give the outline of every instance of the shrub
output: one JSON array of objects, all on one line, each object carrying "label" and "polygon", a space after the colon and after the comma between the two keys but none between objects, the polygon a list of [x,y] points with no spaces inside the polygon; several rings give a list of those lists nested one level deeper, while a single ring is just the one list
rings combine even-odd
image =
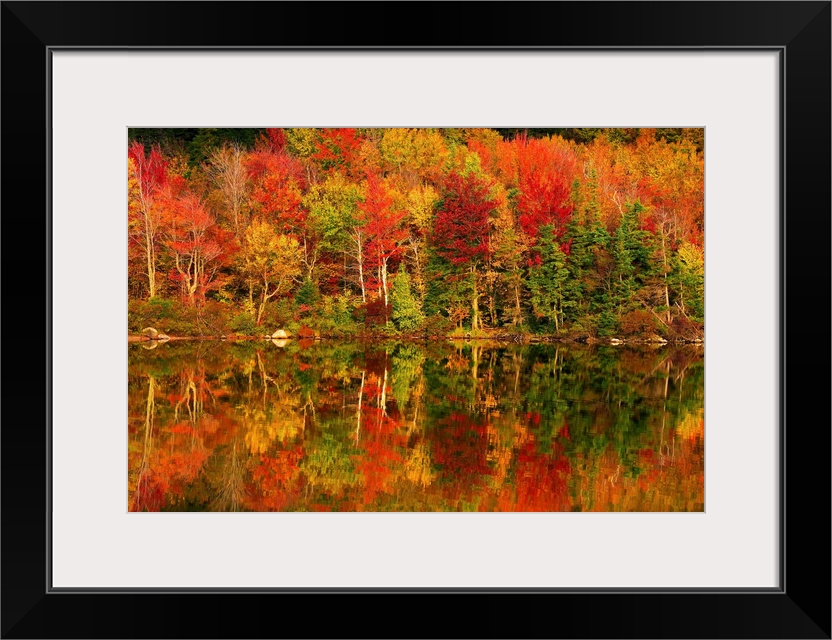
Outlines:
[{"label": "shrub", "polygon": [[236,316],[231,317],[238,309],[227,303],[209,299],[198,307],[191,307],[177,300],[156,298],[148,301],[131,300],[128,305],[128,332],[135,335],[147,327],[153,327],[162,332],[172,336],[214,336],[226,333],[230,330],[235,330],[241,333],[245,332],[245,328],[234,329],[229,326]]},{"label": "shrub", "polygon": [[267,304],[262,318],[261,327],[265,333],[271,333],[279,328],[286,328],[289,323],[293,320],[294,316],[293,304],[291,300],[287,298],[280,298]]},{"label": "shrub", "polygon": [[233,332],[244,335],[256,335],[266,330],[256,327],[255,318],[249,313],[244,312],[234,316],[229,323],[229,327]]},{"label": "shrub", "polygon": [[454,328],[453,323],[446,317],[439,315],[433,315],[428,317],[422,326],[424,331],[427,335],[445,335]]},{"label": "shrub", "polygon": [[229,304],[212,300],[207,300],[199,310],[197,320],[203,334],[214,335],[219,335],[227,333],[230,329],[229,325],[234,308]]},{"label": "shrub", "polygon": [[620,323],[620,329],[622,334],[626,336],[631,336],[651,334],[656,333],[656,322],[653,316],[647,310],[634,310],[622,316]]},{"label": "shrub", "polygon": [[314,326],[326,335],[337,336],[353,335],[358,333],[358,326],[351,313],[352,303],[352,297],[344,293],[331,296],[323,296],[319,309],[314,318]]},{"label": "shrub", "polygon": [[147,302],[146,311],[150,316],[159,319],[174,318],[176,314],[177,308],[182,306],[181,304],[173,300],[154,297]]},{"label": "shrub", "polygon": [[530,314],[527,320],[527,327],[529,332],[533,334],[545,334],[553,330],[554,326],[549,323],[545,317],[535,314]]},{"label": "shrub", "polygon": [[162,332],[171,335],[198,335],[198,328],[196,322],[196,310],[187,308],[178,301],[153,297],[151,300],[131,303],[128,310],[128,331],[137,333],[146,327],[153,327]]},{"label": "shrub", "polygon": [[375,298],[362,305],[364,323],[366,327],[384,326],[391,317],[392,310],[391,305],[385,305],[383,299],[379,298]]},{"label": "shrub", "polygon": [[692,340],[703,337],[704,333],[702,324],[692,319],[681,316],[677,316],[673,321],[670,328],[669,336],[673,338],[687,340]]}]

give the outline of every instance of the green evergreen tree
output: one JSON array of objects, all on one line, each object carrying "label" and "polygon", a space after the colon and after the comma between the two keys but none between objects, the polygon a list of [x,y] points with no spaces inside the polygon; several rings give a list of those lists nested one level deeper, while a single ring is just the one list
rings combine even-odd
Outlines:
[{"label": "green evergreen tree", "polygon": [[529,269],[528,282],[533,309],[537,315],[545,317],[553,323],[556,332],[560,330],[563,323],[564,295],[564,288],[569,275],[566,265],[566,256],[557,242],[553,234],[553,229],[552,225],[541,226],[534,263]]},{"label": "green evergreen tree", "polygon": [[459,274],[449,260],[442,257],[432,250],[428,254],[425,270],[426,274],[427,288],[424,303],[424,311],[428,318],[443,316],[451,320],[461,330],[465,322],[470,317],[470,297],[473,290],[471,274]]},{"label": "green evergreen tree", "polygon": [[295,301],[299,306],[304,305],[311,307],[315,306],[319,300],[319,293],[315,282],[310,279],[306,279],[298,290],[295,296]]},{"label": "green evergreen tree", "polygon": [[569,275],[564,287],[564,318],[567,323],[578,322],[587,330],[596,325],[598,312],[606,306],[605,269],[609,262],[608,248],[612,239],[601,221],[600,206],[597,199],[598,181],[595,169],[590,169],[588,182],[583,187],[577,179],[572,187],[577,210],[569,221],[565,237],[569,243],[569,255],[566,265]]},{"label": "green evergreen tree", "polygon": [[400,330],[409,331],[417,329],[424,321],[424,316],[417,297],[411,291],[409,276],[402,262],[394,280],[391,293],[392,303],[392,318],[395,324]]},{"label": "green evergreen tree", "polygon": [[613,293],[610,303],[618,317],[638,307],[635,296],[653,270],[650,259],[649,234],[639,228],[639,215],[645,208],[637,202],[626,207],[619,226],[612,238],[611,249],[614,260],[615,275]]}]

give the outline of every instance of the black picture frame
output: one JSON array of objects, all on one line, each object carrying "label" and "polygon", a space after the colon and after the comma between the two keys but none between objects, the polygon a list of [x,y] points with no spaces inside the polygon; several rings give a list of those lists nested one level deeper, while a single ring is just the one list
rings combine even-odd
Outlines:
[{"label": "black picture frame", "polygon": [[[830,324],[830,1],[818,2],[595,2],[483,3],[87,2],[2,2],[2,237],[3,297],[7,313],[2,329],[2,430],[0,436],[2,511],[0,634],[5,638],[194,637],[401,637],[830,638],[830,360],[810,345]],[[48,452],[50,387],[61,382],[50,378],[50,311],[49,178],[49,77],[51,51],[64,47],[98,49],[137,47],[426,48],[489,48],[766,49],[779,51],[783,84],[781,100],[781,335],[781,585],[772,590],[524,590],[440,591],[428,590],[267,591],[145,592],[57,592],[49,587],[48,554],[50,463]],[[396,629],[382,624],[392,613],[401,617]]]}]

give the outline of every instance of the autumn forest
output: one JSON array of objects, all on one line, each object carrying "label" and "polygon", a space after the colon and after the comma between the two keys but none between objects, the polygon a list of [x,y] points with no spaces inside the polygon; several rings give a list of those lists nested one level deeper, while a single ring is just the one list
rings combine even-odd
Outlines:
[{"label": "autumn forest", "polygon": [[287,335],[337,337],[425,335],[483,337],[544,335],[552,339],[689,341],[704,337],[703,162],[703,129],[274,129],[130,129],[128,156],[129,230],[129,333],[137,334],[149,325],[173,336],[264,336],[281,328]]}]

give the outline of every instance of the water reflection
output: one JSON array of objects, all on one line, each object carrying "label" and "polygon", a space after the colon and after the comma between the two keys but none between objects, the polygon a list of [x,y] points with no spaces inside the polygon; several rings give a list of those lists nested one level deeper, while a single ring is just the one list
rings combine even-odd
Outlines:
[{"label": "water reflection", "polygon": [[165,344],[152,351],[131,344],[129,359],[129,510],[134,511],[703,511],[704,501],[703,348],[651,348],[441,343],[400,343],[378,344],[280,341],[257,343],[186,342]]}]

